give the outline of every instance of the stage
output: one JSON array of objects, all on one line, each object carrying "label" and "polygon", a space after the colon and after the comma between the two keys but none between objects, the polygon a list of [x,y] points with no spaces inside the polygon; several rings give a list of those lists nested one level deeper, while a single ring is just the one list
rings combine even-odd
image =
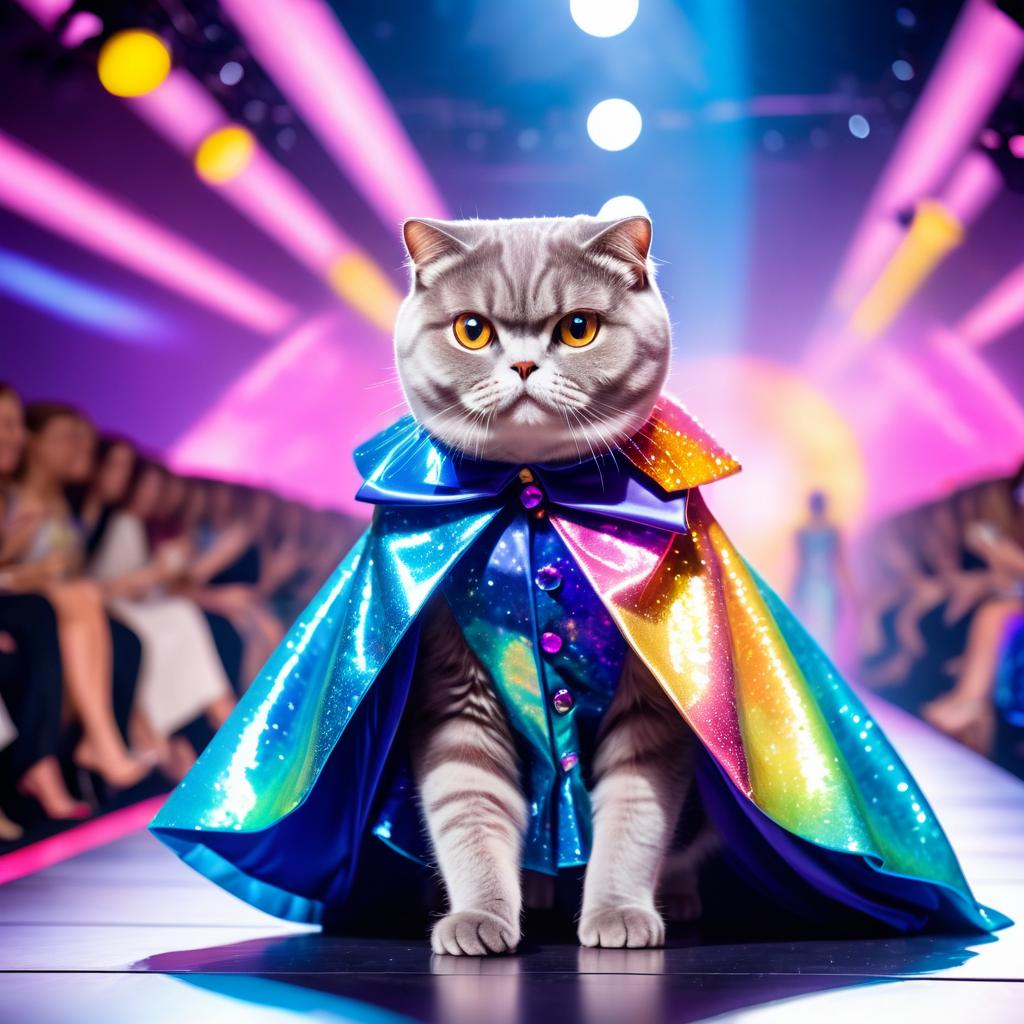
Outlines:
[{"label": "stage", "polygon": [[[516,957],[487,959],[431,957],[427,943],[330,936],[276,921],[230,897],[189,870],[142,830],[12,882],[0,891],[0,1019],[23,1024],[38,1022],[243,1021],[247,1024],[304,1020],[510,1024],[517,1021],[623,1022],[722,1020],[763,1021],[970,1021],[974,1024],[1020,1021],[1024,1012],[1024,932],[1019,925],[990,937],[703,943],[696,933],[657,951],[583,950],[571,945],[526,945]],[[947,827],[979,899],[1019,920],[1024,919],[1024,784],[888,707],[872,708],[901,751]]]}]

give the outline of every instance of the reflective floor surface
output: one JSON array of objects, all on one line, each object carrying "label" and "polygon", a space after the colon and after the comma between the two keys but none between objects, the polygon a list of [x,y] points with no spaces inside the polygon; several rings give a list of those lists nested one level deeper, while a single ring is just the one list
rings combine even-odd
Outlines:
[{"label": "reflective floor surface", "polygon": [[[929,937],[905,939],[721,941],[690,932],[657,951],[581,950],[570,944],[529,943],[514,957],[483,960],[432,956],[424,941],[329,936],[276,921],[226,895],[183,866],[148,835],[140,832],[12,883],[0,891],[0,1022],[247,1022],[345,1021],[396,1024],[400,1022],[608,1024],[713,1020],[761,1022],[967,1022],[983,1024],[1024,1021],[1024,930],[1015,926],[994,938]],[[903,714],[881,707],[875,709],[932,801],[951,835],[979,900],[1024,921],[1024,784],[946,741]]]}]

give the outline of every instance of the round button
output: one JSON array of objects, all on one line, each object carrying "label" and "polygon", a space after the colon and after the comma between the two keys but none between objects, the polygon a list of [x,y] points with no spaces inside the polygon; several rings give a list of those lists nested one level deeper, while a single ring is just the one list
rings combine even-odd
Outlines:
[{"label": "round button", "polygon": [[547,564],[538,569],[535,575],[534,580],[537,587],[542,590],[549,592],[558,588],[562,581],[562,573],[555,565]]},{"label": "round button", "polygon": [[543,493],[540,488],[535,485],[531,484],[522,489],[519,496],[521,504],[527,509],[532,509],[540,505],[543,500]]},{"label": "round button", "polygon": [[563,688],[556,691],[552,698],[552,704],[555,710],[559,715],[563,715],[569,712],[574,706],[574,700],[571,693],[568,689]]},{"label": "round button", "polygon": [[572,770],[579,762],[579,756],[577,752],[571,751],[573,752],[567,752],[561,755],[560,762],[563,771],[568,772]]},{"label": "round button", "polygon": [[562,639],[557,633],[548,631],[543,633],[540,639],[540,643],[543,650],[549,654],[555,654],[559,652],[563,645]]}]

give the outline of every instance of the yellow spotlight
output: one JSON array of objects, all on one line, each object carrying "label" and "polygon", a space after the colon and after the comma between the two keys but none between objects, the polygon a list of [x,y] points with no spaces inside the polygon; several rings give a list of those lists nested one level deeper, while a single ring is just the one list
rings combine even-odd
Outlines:
[{"label": "yellow spotlight", "polygon": [[98,60],[98,74],[101,84],[111,93],[120,97],[136,97],[149,93],[163,83],[171,70],[171,54],[165,42],[152,31],[131,29],[118,32],[110,37],[101,47]]},{"label": "yellow spotlight", "polygon": [[366,255],[357,251],[351,251],[339,257],[332,263],[327,272],[328,281],[334,291],[374,324],[388,333],[392,330],[400,301],[400,296],[392,283]]},{"label": "yellow spotlight", "polygon": [[243,172],[252,160],[256,149],[255,139],[247,129],[238,125],[229,125],[212,132],[201,142],[195,154],[194,163],[197,174],[210,185],[220,185],[231,181]]},{"label": "yellow spotlight", "polygon": [[948,253],[962,242],[965,228],[958,218],[939,201],[928,199],[919,202],[907,234],[853,314],[853,326],[864,340],[874,340],[885,330]]}]

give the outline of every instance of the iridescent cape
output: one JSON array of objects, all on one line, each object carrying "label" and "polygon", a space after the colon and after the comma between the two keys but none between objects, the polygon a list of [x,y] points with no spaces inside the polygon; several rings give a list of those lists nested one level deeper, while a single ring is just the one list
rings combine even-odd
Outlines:
[{"label": "iridescent cape", "polygon": [[[574,630],[613,630],[644,661],[702,744],[699,777],[702,801],[734,854],[758,883],[801,911],[828,920],[830,911],[860,914],[905,932],[928,927],[990,931],[1008,923],[1005,917],[976,903],[945,835],[915,781],[867,710],[782,602],[741,558],[705,505],[697,489],[740,468],[683,409],[663,397],[647,425],[617,452],[576,465],[520,466],[474,461],[452,454],[405,417],[355,453],[364,482],[358,497],[376,505],[372,523],[291,630],[234,712],[150,825],[156,835],[187,863],[238,896],[274,915],[310,923],[332,918],[349,897],[358,862],[380,839],[413,857],[425,853],[400,735],[419,637],[419,615],[436,592],[454,604],[518,522],[524,537],[542,517],[551,543],[595,599],[595,611],[577,616]],[[524,770],[536,817],[559,819],[550,862],[529,864],[543,870],[585,860],[590,818],[585,773],[558,752],[572,740],[573,715],[554,715],[538,669],[544,654],[527,642],[531,655],[501,661],[496,685],[526,744]],[[510,582],[488,606],[508,613],[523,596]],[[528,843],[527,862],[545,856],[539,837]],[[531,586],[535,565],[522,578]]]}]

